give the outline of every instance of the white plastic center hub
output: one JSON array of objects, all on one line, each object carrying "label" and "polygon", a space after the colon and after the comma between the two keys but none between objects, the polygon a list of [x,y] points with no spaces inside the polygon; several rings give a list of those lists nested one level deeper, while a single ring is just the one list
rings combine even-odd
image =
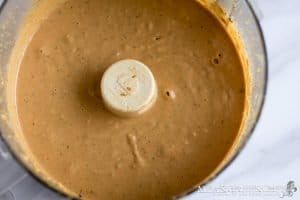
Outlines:
[{"label": "white plastic center hub", "polygon": [[101,83],[101,91],[104,102],[107,108],[114,113],[120,116],[134,117],[139,115],[143,113],[149,109],[154,103],[156,99],[157,95],[157,88],[154,77],[152,73],[148,67],[144,64],[136,60],[130,59],[126,59],[117,62],[110,66],[105,72],[102,78]]}]

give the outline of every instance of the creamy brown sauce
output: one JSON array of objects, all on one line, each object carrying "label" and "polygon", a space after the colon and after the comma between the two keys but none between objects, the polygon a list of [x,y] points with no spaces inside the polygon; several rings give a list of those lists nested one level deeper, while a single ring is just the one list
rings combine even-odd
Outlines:
[{"label": "creamy brown sauce", "polygon": [[[18,76],[17,95],[17,103],[20,122],[28,144],[37,162],[56,180],[75,193],[83,199],[91,200],[108,199],[166,199],[185,191],[204,180],[222,161],[232,146],[239,132],[245,109],[245,77],[240,57],[230,37],[217,19],[199,4],[192,0],[79,0],[66,2],[44,21],[32,39],[24,55]],[[100,79],[106,68],[116,61],[128,58],[137,59],[148,65],[155,77],[158,87],[158,99],[150,111],[136,118],[119,118],[105,109],[100,94]]]}]

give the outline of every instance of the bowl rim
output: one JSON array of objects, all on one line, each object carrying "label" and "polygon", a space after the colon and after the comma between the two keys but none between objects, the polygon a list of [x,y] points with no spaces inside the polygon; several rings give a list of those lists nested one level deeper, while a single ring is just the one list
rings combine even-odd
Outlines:
[{"label": "bowl rim", "polygon": [[[256,117],[255,122],[251,129],[242,141],[237,149],[233,154],[233,155],[214,175],[203,182],[181,194],[172,198],[178,199],[189,196],[195,193],[201,189],[201,187],[205,186],[210,183],[214,180],[232,164],[235,159],[239,156],[241,152],[245,147],[249,140],[253,134],[261,117],[262,112],[266,101],[266,97],[269,77],[268,78],[269,66],[268,55],[266,46],[266,42],[261,25],[253,7],[249,0],[245,0],[246,3],[250,11],[253,16],[255,23],[259,33],[259,38],[263,49],[264,63],[264,69],[263,71],[264,75],[262,100],[259,102],[259,106],[258,113]],[[0,129],[0,139],[8,150],[13,159],[16,161],[21,168],[40,184],[61,197],[69,199],[80,200],[78,197],[72,197],[68,194],[53,186],[48,183],[29,169],[22,161],[10,146],[2,134]],[[8,0],[3,0],[0,6],[0,14],[5,6]]]},{"label": "bowl rim", "polygon": [[261,117],[262,113],[266,100],[267,91],[269,78],[268,74],[269,70],[269,65],[268,56],[265,37],[264,38],[263,30],[258,17],[252,5],[249,1],[250,0],[245,0],[246,3],[252,14],[259,33],[259,36],[262,47],[264,58],[264,69],[263,71],[264,75],[262,99],[259,105],[258,113],[255,119],[255,122],[248,133],[241,142],[239,146],[233,154],[233,156],[228,160],[226,162],[212,177],[210,177],[202,183],[197,185],[196,187],[180,195],[175,197],[177,200],[177,198],[181,198],[189,196],[195,193],[205,186],[212,182],[214,180],[232,164],[240,154],[247,144],[254,132]]}]

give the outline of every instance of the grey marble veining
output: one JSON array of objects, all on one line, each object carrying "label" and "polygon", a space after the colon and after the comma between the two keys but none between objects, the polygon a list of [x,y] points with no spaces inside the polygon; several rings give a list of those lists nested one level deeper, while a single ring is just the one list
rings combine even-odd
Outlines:
[{"label": "grey marble veining", "polygon": [[[269,66],[269,80],[266,100],[260,121],[251,138],[243,151],[231,165],[210,185],[211,187],[226,186],[248,186],[252,185],[260,187],[267,186],[285,186],[290,180],[294,181],[298,190],[290,197],[286,196],[282,199],[300,199],[300,111],[300,10],[300,1],[296,0],[283,1],[281,0],[254,0],[256,9],[259,9],[260,19],[266,42],[268,54]],[[187,198],[192,200],[209,199],[259,199],[263,200],[268,199],[280,199],[280,196],[268,196],[267,193],[262,191],[261,196],[257,195],[242,196],[208,194],[199,192]]]},{"label": "grey marble veining", "polygon": [[[289,181],[293,181],[298,189],[292,196],[287,193],[280,196],[284,199],[300,199],[300,85],[300,0],[253,0],[256,10],[259,14],[260,22],[262,26],[266,41],[269,60],[269,79],[267,97],[260,121],[251,138],[242,152],[232,164],[214,181],[208,186],[214,189],[223,186],[237,186],[241,187],[254,186],[260,187],[267,186],[286,186]],[[14,161],[9,156],[5,159],[0,157],[0,200],[13,200],[14,198],[24,200],[57,200],[59,197],[39,184],[32,178]],[[226,195],[207,192],[197,192],[183,199],[194,200],[208,199],[210,200],[257,199],[261,200],[272,199],[282,199],[278,195],[272,196],[273,192],[269,193],[262,191],[260,195],[249,195],[243,194],[235,195],[230,193]],[[3,184],[5,180],[7,184]]]}]

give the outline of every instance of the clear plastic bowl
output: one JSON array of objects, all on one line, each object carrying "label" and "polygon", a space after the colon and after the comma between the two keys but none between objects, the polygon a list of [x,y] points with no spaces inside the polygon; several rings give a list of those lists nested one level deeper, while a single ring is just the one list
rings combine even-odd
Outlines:
[{"label": "clear plastic bowl", "polygon": [[[58,194],[65,196],[69,194],[62,188],[52,183],[48,180],[38,171],[32,167],[30,160],[26,159],[23,155],[25,151],[23,146],[19,141],[15,139],[15,134],[11,116],[8,110],[7,75],[9,66],[8,63],[17,38],[19,33],[19,29],[26,14],[33,4],[34,0],[5,0],[0,9],[0,127],[2,139],[7,146],[9,150],[6,150],[5,144],[0,143],[0,172],[1,176],[0,183],[0,198],[6,200],[14,199],[16,195],[11,190],[13,187],[9,181],[16,179],[14,182],[18,181],[26,186],[35,185],[31,182],[35,179],[48,188],[55,191],[56,195],[47,189],[41,195],[38,199],[58,199]],[[225,12],[230,20],[234,25],[239,33],[248,62],[248,69],[251,82],[249,89],[248,104],[249,102],[249,111],[241,134],[234,148],[225,160],[212,175],[201,184],[191,189],[178,197],[185,196],[197,190],[199,186],[203,186],[211,181],[223,171],[234,159],[239,153],[247,142],[257,123],[261,112],[266,92],[267,78],[267,57],[265,45],[261,29],[254,11],[251,4],[246,0],[210,0],[209,2],[217,3]],[[36,190],[40,190],[43,186],[35,184]],[[9,168],[13,173],[4,172],[4,168]],[[15,160],[10,158],[10,151]],[[17,192],[22,200],[22,194]],[[21,191],[25,191],[24,186]],[[4,177],[3,174],[9,174]],[[35,199],[31,196],[30,199]],[[23,179],[19,180],[21,176]]]}]

